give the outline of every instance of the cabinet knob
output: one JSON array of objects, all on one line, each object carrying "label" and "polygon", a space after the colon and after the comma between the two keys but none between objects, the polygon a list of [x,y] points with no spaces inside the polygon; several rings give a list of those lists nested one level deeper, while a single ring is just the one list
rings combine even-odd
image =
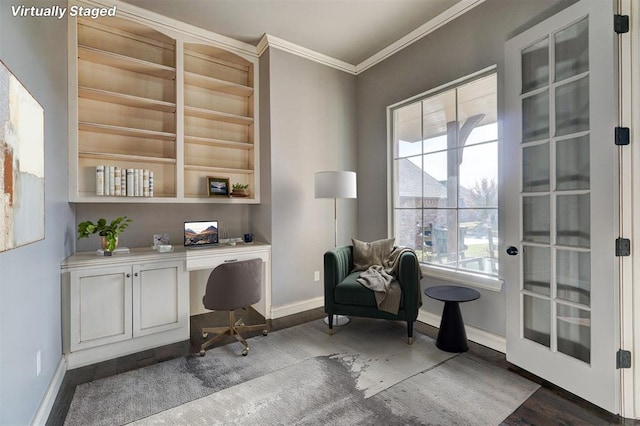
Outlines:
[{"label": "cabinet knob", "polygon": [[137,272],[133,274],[135,275],[133,276],[138,277],[138,273]]},{"label": "cabinet knob", "polygon": [[126,276],[128,278],[132,277],[131,276],[131,274],[127,273]]}]

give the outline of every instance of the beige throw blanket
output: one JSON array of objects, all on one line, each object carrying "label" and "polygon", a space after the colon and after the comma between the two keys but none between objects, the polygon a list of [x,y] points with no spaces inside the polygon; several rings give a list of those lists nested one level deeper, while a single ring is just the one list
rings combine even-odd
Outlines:
[{"label": "beige throw blanket", "polygon": [[[357,281],[374,292],[377,304],[379,310],[391,313],[395,315],[398,314],[401,295],[401,288],[396,278],[399,261],[401,255],[406,252],[414,252],[412,249],[404,247],[395,247],[389,255],[390,256],[383,260],[383,265],[372,265],[367,269],[361,273]],[[419,301],[421,301],[420,285],[418,288],[418,293]],[[419,277],[423,278],[419,266],[418,265]]]}]

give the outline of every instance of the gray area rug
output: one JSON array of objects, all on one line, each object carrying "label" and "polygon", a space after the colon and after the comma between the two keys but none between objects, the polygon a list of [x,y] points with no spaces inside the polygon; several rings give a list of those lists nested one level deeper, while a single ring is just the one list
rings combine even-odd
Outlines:
[{"label": "gray area rug", "polygon": [[191,356],[165,362],[78,386],[65,421],[66,425],[164,424],[219,425],[234,424],[288,425],[351,425],[358,424],[419,425],[498,425],[537,389],[538,385],[510,372],[493,366],[468,354],[453,354],[440,351],[429,337],[417,333],[412,346],[407,345],[405,325],[388,321],[353,318],[348,326],[336,328],[333,336],[328,335],[326,325],[320,320],[250,339],[250,354],[246,357],[240,356],[241,345],[236,343],[209,350],[205,357]]}]

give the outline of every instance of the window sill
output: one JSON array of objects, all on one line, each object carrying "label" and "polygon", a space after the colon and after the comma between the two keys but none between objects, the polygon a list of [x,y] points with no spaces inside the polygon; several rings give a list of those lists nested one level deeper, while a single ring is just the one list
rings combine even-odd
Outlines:
[{"label": "window sill", "polygon": [[423,265],[421,267],[422,272],[425,277],[435,278],[469,286],[501,293],[503,280],[498,277],[479,274],[475,274],[471,272],[455,271],[448,269],[430,265]]}]

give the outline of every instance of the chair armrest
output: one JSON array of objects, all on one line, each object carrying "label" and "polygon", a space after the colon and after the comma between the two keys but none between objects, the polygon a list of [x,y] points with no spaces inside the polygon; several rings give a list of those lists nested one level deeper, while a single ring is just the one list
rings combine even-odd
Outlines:
[{"label": "chair armrest", "polygon": [[398,266],[397,279],[401,287],[404,297],[404,307],[407,312],[417,312],[421,304],[420,271],[420,266],[417,258],[415,254],[410,252],[404,252],[400,257]]},{"label": "chair armrest", "polygon": [[324,280],[325,300],[333,302],[333,288],[347,277],[353,268],[353,255],[352,253],[353,247],[349,245],[333,248],[324,253]]}]

